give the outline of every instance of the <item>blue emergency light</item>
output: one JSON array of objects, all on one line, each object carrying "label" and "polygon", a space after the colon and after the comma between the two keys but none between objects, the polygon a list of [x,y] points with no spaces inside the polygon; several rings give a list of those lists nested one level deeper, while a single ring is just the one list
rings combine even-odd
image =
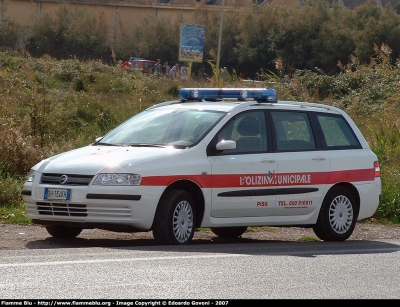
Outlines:
[{"label": "blue emergency light", "polygon": [[254,88],[182,88],[180,91],[180,98],[184,100],[213,100],[211,101],[226,99],[249,100],[255,100],[259,101],[272,102],[276,101],[276,92],[274,89]]}]

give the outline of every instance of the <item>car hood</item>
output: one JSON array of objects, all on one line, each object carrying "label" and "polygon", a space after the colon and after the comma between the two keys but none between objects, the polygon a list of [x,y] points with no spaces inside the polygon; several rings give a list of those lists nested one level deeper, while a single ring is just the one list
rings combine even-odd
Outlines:
[{"label": "car hood", "polygon": [[128,165],[165,157],[182,150],[171,147],[134,147],[102,146],[87,146],[60,154],[49,158],[36,165],[34,168],[43,173],[85,174],[90,175],[94,175],[100,172],[115,172],[123,168]]}]

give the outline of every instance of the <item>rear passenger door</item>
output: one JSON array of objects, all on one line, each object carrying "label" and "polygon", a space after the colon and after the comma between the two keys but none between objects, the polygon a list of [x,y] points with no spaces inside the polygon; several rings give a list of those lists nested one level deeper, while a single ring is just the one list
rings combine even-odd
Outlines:
[{"label": "rear passenger door", "polygon": [[311,119],[308,112],[288,111],[270,111],[273,134],[274,132],[274,148],[278,162],[278,168],[274,178],[277,188],[277,204],[273,214],[275,216],[294,216],[309,215],[319,208],[322,201],[326,188],[326,178],[330,168],[330,164],[325,152],[317,149],[317,139],[314,134],[316,129],[312,129]]}]

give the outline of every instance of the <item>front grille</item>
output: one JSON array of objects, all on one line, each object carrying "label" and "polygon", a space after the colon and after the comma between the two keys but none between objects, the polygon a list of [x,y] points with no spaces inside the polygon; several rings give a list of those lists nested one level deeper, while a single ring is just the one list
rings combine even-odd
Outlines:
[{"label": "front grille", "polygon": [[65,185],[89,185],[89,184],[94,176],[90,175],[65,174],[43,173],[41,177],[41,183],[44,184],[61,185],[60,180],[61,176],[66,175],[68,177],[67,181],[62,184]]},{"label": "front grille", "polygon": [[80,203],[76,204],[51,201],[53,202],[45,202],[27,203],[27,216],[34,216],[34,219],[39,219],[42,217],[43,219],[60,220],[80,221],[85,220],[92,220],[108,222],[115,220],[122,221],[132,221],[133,217],[132,210],[130,207],[123,204],[120,205],[116,204],[105,204],[101,205],[97,204],[82,204]]},{"label": "front grille", "polygon": [[36,205],[37,205],[37,209],[40,215],[64,216],[85,217],[87,216],[87,212],[86,205],[84,204],[77,204],[57,203],[53,203],[37,202]]}]

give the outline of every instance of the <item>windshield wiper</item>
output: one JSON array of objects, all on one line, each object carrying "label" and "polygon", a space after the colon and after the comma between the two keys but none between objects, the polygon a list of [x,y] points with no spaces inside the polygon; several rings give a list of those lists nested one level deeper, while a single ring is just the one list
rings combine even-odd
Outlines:
[{"label": "windshield wiper", "polygon": [[164,148],[167,146],[158,144],[139,143],[135,143],[131,144],[125,144],[120,146],[138,147],[155,147]]},{"label": "windshield wiper", "polygon": [[111,146],[128,147],[155,147],[164,148],[167,146],[158,144],[140,143],[120,143],[122,144],[115,143],[117,144],[109,143],[103,143],[99,142],[101,143],[95,143],[92,145]]},{"label": "windshield wiper", "polygon": [[121,146],[117,144],[108,143],[104,143],[101,142],[93,144],[95,145],[98,146],[96,145],[109,146]]}]

